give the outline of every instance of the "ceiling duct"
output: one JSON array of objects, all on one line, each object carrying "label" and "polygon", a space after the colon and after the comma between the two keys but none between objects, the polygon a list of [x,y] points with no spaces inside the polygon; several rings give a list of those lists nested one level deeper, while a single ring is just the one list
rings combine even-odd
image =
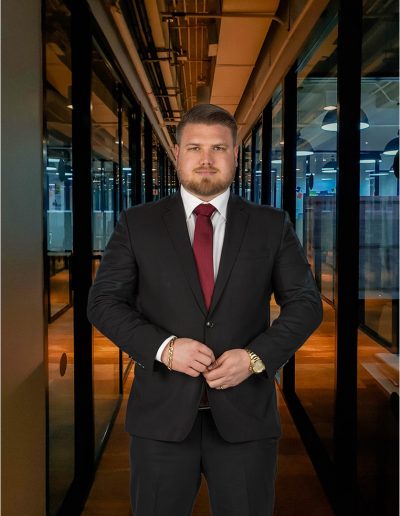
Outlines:
[{"label": "ceiling duct", "polygon": [[169,37],[167,24],[163,23],[160,14],[158,3],[165,9],[163,1],[158,2],[155,0],[146,0],[144,1],[154,44],[157,50],[157,56],[160,60],[159,62],[165,87],[167,91],[167,95],[171,106],[173,119],[179,119],[182,108],[180,96],[180,89],[178,85],[174,54],[169,47]]},{"label": "ceiling duct", "polygon": [[135,45],[133,42],[130,31],[127,25],[124,17],[121,12],[117,7],[112,5],[110,8],[111,15],[118,29],[120,35],[129,53],[130,57],[145,91],[148,97],[150,103],[161,128],[162,128],[169,146],[172,150],[173,144],[168,129],[164,123],[164,117],[160,110],[157,99],[154,93],[152,85],[151,85]]},{"label": "ceiling duct", "polygon": [[211,102],[227,109],[230,113],[234,114],[247,84],[266,36],[279,6],[279,0],[223,0],[222,11],[215,71],[211,94]]}]

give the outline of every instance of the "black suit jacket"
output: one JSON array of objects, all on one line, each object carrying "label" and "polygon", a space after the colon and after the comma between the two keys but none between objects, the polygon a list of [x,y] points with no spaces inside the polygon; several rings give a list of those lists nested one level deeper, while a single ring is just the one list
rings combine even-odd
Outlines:
[{"label": "black suit jacket", "polygon": [[[126,428],[130,434],[160,440],[181,441],[189,434],[196,417],[205,382],[203,377],[193,378],[178,372],[170,371],[155,359],[158,348],[168,336],[189,337],[203,342],[213,350],[216,358],[229,349],[247,347],[261,357],[266,366],[266,373],[253,375],[236,387],[219,390],[206,387],[214,419],[221,436],[228,441],[237,442],[280,436],[280,423],[277,408],[274,378],[276,372],[304,342],[320,323],[322,314],[320,297],[304,253],[285,212],[266,206],[255,205],[235,196],[229,198],[225,235],[220,264],[211,306],[208,312],[205,308],[187,228],[182,200],[179,193],[156,202],[137,206],[123,212],[106,249],[89,297],[88,317],[96,327],[136,361],[135,377],[127,409]],[[272,292],[281,308],[280,317],[269,327],[269,305]]]}]

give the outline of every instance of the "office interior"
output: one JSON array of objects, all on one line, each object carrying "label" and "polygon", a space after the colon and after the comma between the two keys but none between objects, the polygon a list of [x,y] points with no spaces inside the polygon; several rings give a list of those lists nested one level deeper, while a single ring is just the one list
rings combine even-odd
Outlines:
[{"label": "office interior", "polygon": [[[86,315],[87,293],[121,210],[170,195],[179,188],[174,165],[175,128],[184,111],[201,101],[221,105],[236,117],[240,155],[232,192],[254,202],[284,209],[289,213],[320,290],[324,308],[324,322],[276,377],[277,385],[334,514],[369,516],[398,514],[399,320],[399,36],[398,1],[392,0],[84,0],[2,0],[2,511],[5,516],[52,516],[81,514],[122,403],[124,388],[134,374],[134,362],[89,324]],[[278,307],[273,303],[271,312],[278,316]]]}]

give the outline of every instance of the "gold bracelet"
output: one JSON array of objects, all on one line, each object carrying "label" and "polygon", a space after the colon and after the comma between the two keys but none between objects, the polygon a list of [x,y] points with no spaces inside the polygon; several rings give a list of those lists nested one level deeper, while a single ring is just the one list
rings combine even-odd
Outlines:
[{"label": "gold bracelet", "polygon": [[173,337],[169,342],[168,347],[168,362],[167,366],[168,370],[172,371],[173,356],[174,348],[174,344],[177,339],[177,337]]}]

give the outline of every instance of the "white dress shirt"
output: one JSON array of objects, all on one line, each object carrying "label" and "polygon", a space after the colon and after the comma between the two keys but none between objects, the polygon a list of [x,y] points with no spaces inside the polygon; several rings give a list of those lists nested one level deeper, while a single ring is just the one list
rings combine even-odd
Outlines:
[{"label": "white dress shirt", "polygon": [[[196,216],[193,212],[196,207],[201,204],[212,204],[216,209],[211,217],[211,221],[213,226],[213,257],[214,279],[216,279],[219,267],[225,232],[227,208],[230,192],[229,188],[207,203],[189,192],[181,185],[180,190],[186,216],[186,221],[191,244],[193,244]],[[161,345],[156,356],[156,360],[161,361],[162,352],[169,342],[175,336],[169,336]]]}]

